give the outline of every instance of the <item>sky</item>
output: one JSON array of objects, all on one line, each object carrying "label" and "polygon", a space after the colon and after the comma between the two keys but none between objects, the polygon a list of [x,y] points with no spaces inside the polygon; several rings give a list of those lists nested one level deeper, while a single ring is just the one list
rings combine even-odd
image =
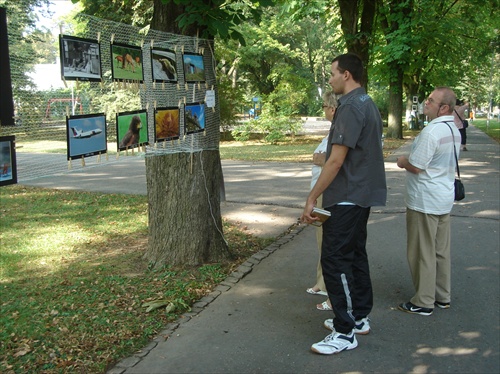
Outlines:
[{"label": "sky", "polygon": [[51,29],[54,34],[59,34],[59,27],[57,24],[56,20],[60,17],[68,13],[75,8],[78,4],[74,4],[69,0],[51,0],[51,4],[49,6],[50,11],[54,13],[52,18],[42,16],[39,12],[39,20],[37,23],[38,26],[43,26]]},{"label": "sky", "polygon": [[[39,90],[48,90],[52,88],[56,89],[65,87],[64,82],[60,79],[61,74],[59,58],[56,64],[46,64],[36,65],[33,72],[29,73]],[[54,14],[52,18],[44,17],[39,13],[39,20],[36,25],[39,27],[46,27],[52,30],[53,35],[59,35],[60,29],[56,21],[60,17],[68,13],[78,5],[73,4],[70,0],[51,0],[51,4],[49,8]]]}]

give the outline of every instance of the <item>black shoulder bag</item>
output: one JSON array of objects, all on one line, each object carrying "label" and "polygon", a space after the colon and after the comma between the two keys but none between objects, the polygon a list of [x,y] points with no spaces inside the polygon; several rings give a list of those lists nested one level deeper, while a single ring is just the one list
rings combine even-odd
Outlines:
[{"label": "black shoulder bag", "polygon": [[449,128],[452,134],[453,142],[453,147],[456,164],[457,178],[455,178],[454,187],[455,195],[454,200],[456,201],[460,201],[464,199],[465,197],[465,191],[463,183],[461,182],[460,175],[458,160],[456,152],[454,137],[453,131],[446,121],[445,123]]}]

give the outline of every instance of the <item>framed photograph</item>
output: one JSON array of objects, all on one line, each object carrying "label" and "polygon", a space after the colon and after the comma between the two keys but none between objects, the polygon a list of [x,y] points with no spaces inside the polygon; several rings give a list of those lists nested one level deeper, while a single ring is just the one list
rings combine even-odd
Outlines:
[{"label": "framed photograph", "polygon": [[185,53],[182,57],[183,61],[185,80],[188,83],[205,82],[205,69],[203,60],[203,56],[200,54],[193,54]]},{"label": "framed photograph", "polygon": [[107,142],[106,117],[104,113],[97,114],[93,114],[72,116],[66,118],[67,136],[67,159],[70,160],[83,157],[88,157],[108,152],[107,151]]},{"label": "framed photograph", "polygon": [[0,186],[8,185],[17,183],[17,170],[15,148],[15,136],[0,136]]},{"label": "framed photograph", "polygon": [[10,65],[7,25],[7,15],[5,7],[0,7],[0,55],[4,57],[0,59],[0,85],[2,91],[0,95],[0,127],[9,126],[14,126],[15,123],[14,116],[19,114],[14,112],[14,106],[12,88],[12,83]]},{"label": "framed photograph", "polygon": [[140,145],[148,145],[148,131],[147,110],[139,110],[137,111],[132,111],[117,113],[116,117],[117,149],[120,151],[137,147]]},{"label": "framed photograph", "polygon": [[205,103],[190,103],[185,105],[184,118],[184,130],[185,134],[200,132],[204,131],[205,127]]},{"label": "framed photograph", "polygon": [[176,55],[174,51],[168,49],[160,48],[151,48],[152,80],[155,82],[177,82],[178,78],[177,72],[177,68]]},{"label": "framed photograph", "polygon": [[112,79],[116,80],[137,81],[141,83],[144,81],[142,62],[143,61],[142,50],[140,47],[124,44],[116,43],[111,44],[112,72]]},{"label": "framed photograph", "polygon": [[177,139],[180,137],[180,112],[179,108],[175,107],[167,107],[163,108],[155,108],[155,142]]},{"label": "framed photograph", "polygon": [[100,46],[97,40],[87,39],[63,35],[59,35],[60,54],[61,64],[61,74],[63,79],[68,80],[95,81],[101,81],[101,59]]}]

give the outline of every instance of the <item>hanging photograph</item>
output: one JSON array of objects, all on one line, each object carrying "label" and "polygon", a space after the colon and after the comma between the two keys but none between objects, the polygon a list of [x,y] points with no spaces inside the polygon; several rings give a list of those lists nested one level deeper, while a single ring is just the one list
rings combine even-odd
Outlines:
[{"label": "hanging photograph", "polygon": [[59,35],[60,54],[61,64],[61,75],[64,80],[99,81],[101,81],[101,61],[100,46],[97,40],[86,39],[63,35]]},{"label": "hanging photograph", "polygon": [[137,147],[140,145],[148,145],[148,133],[147,110],[140,110],[138,111],[132,111],[117,113],[116,117],[117,149],[120,151]]},{"label": "hanging photograph", "polygon": [[0,136],[0,186],[8,185],[17,183],[17,168],[16,164],[15,143],[15,136]]},{"label": "hanging photograph", "polygon": [[83,157],[88,157],[108,152],[107,151],[106,117],[104,113],[93,114],[73,116],[67,117],[66,121],[67,143],[67,159],[70,160]]},{"label": "hanging photograph", "polygon": [[194,133],[204,131],[205,127],[205,107],[204,103],[191,103],[185,105],[184,122],[184,130],[185,134]]},{"label": "hanging photograph", "polygon": [[9,47],[7,32],[7,12],[5,7],[0,7],[0,55],[4,57],[0,61],[0,85],[2,92],[0,96],[0,127],[10,126],[14,126],[17,121],[19,113],[15,112],[14,107],[11,72],[10,64]]},{"label": "hanging photograph", "polygon": [[180,112],[179,108],[175,107],[166,107],[164,108],[159,108],[155,109],[155,142],[178,139],[180,135]]},{"label": "hanging photograph", "polygon": [[182,55],[183,61],[185,80],[188,83],[201,82],[205,82],[205,70],[204,66],[203,57],[201,54],[192,54],[186,53]]},{"label": "hanging photograph", "polygon": [[144,79],[142,64],[143,59],[142,50],[140,47],[124,44],[116,43],[111,44],[112,72],[112,79],[114,80],[137,81],[142,83]]},{"label": "hanging photograph", "polygon": [[151,54],[152,74],[154,82],[177,82],[177,68],[176,55],[174,51],[168,49],[160,48],[151,48]]}]

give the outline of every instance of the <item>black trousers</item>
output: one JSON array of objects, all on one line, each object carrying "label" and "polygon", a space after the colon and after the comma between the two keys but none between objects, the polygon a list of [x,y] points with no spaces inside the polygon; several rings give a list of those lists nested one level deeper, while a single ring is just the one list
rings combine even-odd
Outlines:
[{"label": "black trousers", "polygon": [[335,317],[333,320],[336,332],[349,333],[354,327],[355,321],[364,318],[371,312],[373,305],[373,294],[369,268],[368,257],[366,252],[367,226],[370,208],[348,205],[336,205],[327,209],[331,212],[331,216],[323,225],[323,234],[321,262],[325,284]]},{"label": "black trousers", "polygon": [[466,133],[466,128],[462,128],[460,129],[459,130],[459,131],[461,135],[461,145],[466,145],[467,136]]}]

